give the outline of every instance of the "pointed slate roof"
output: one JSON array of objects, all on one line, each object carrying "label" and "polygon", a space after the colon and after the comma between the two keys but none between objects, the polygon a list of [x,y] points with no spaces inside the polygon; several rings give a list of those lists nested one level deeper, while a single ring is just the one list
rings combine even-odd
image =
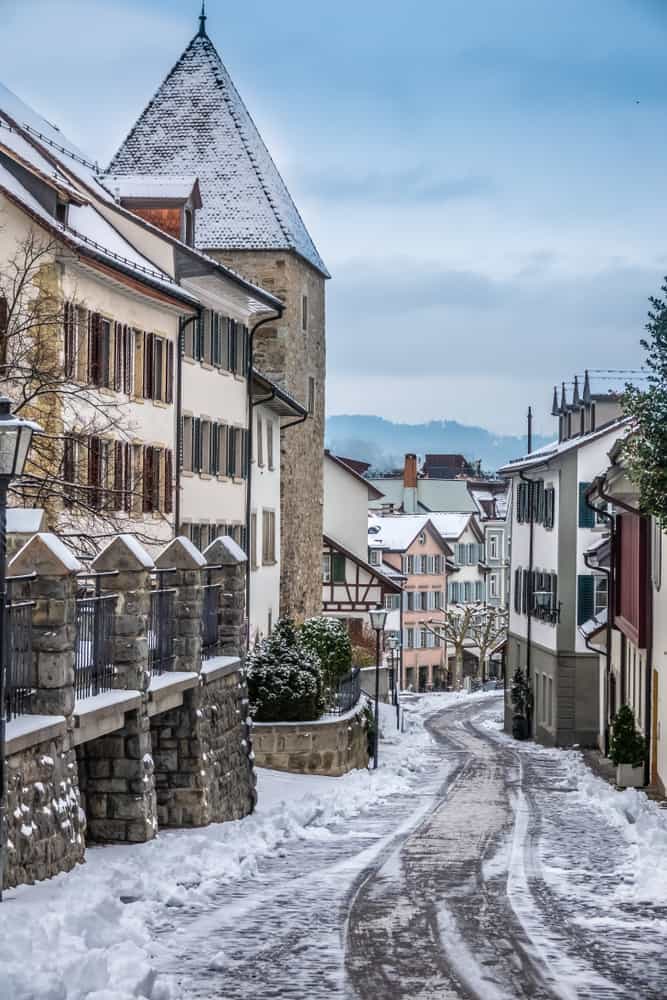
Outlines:
[{"label": "pointed slate roof", "polygon": [[141,115],[109,165],[109,175],[196,175],[199,179],[203,205],[197,216],[196,239],[197,247],[204,250],[227,249],[241,250],[268,249],[293,250],[327,278],[329,274],[255,125],[216,49],[204,31],[195,36]]}]

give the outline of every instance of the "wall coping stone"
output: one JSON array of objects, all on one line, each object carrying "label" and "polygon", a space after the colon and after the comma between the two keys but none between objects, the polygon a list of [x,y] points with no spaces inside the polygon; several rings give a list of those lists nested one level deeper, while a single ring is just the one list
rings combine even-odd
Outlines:
[{"label": "wall coping stone", "polygon": [[82,571],[83,566],[57,536],[51,533],[45,532],[36,534],[23,546],[10,562],[8,568],[8,575],[22,575],[34,572],[44,576],[70,576]]},{"label": "wall coping stone", "polygon": [[64,716],[25,715],[11,720],[6,726],[6,756],[21,752],[26,749],[65,734],[67,730],[67,723]]},{"label": "wall coping stone", "polygon": [[133,535],[127,534],[121,534],[114,537],[100,552],[91,563],[91,567],[95,572],[151,570],[155,568],[155,563],[149,554]]},{"label": "wall coping stone", "polygon": [[201,673],[203,684],[209,684],[224,676],[241,671],[241,661],[239,657],[233,656],[218,656],[206,661],[202,664]]},{"label": "wall coping stone", "polygon": [[171,568],[183,570],[194,569],[201,569],[207,565],[207,560],[188,538],[179,536],[170,541],[155,560],[155,565],[159,568]]},{"label": "wall coping stone", "polygon": [[184,691],[197,687],[200,683],[199,674],[194,672],[186,672],[170,671],[160,676],[152,678],[149,688],[148,715],[151,717],[181,706],[183,702]]},{"label": "wall coping stone", "polygon": [[253,728],[266,730],[283,727],[298,728],[329,726],[334,726],[340,723],[354,718],[364,708],[364,702],[368,700],[365,695],[362,694],[356,705],[345,713],[340,715],[334,715],[324,716],[317,720],[307,721],[267,722],[259,722],[253,721]]},{"label": "wall coping stone", "polygon": [[72,734],[73,745],[77,746],[113,732],[123,727],[125,723],[125,713],[140,708],[142,703],[142,694],[135,690],[114,690],[79,700],[75,703],[73,715],[75,727]]},{"label": "wall coping stone", "polygon": [[226,566],[245,565],[248,560],[246,553],[243,550],[230,536],[220,536],[210,543],[204,551],[204,555],[209,565],[219,565]]}]

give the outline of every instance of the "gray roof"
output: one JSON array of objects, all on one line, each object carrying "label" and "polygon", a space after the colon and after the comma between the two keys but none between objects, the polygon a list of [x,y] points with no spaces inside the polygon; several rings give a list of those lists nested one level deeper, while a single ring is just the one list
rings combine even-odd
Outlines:
[{"label": "gray roof", "polygon": [[242,250],[265,249],[293,250],[328,278],[328,272],[256,127],[217,51],[206,34],[198,34],[193,39],[143,112],[111,162],[109,172],[114,175],[195,175],[199,180],[203,205],[197,216],[196,241],[198,247],[205,250],[226,249]]},{"label": "gray roof", "polygon": [[[417,497],[420,510],[424,512],[461,513],[477,513],[477,507],[464,480],[417,479]],[[369,503],[369,508],[380,509],[388,504],[399,506],[403,503],[403,478],[370,478],[371,484],[384,494],[383,498]]]}]

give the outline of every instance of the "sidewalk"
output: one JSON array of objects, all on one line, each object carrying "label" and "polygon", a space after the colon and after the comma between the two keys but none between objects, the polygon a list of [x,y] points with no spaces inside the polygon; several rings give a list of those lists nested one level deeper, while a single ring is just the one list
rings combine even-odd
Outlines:
[{"label": "sidewalk", "polygon": [[[598,750],[590,749],[585,749],[580,751],[583,761],[593,773],[604,780],[613,787],[620,789],[616,784],[616,766]],[[653,784],[637,790],[642,792],[650,799],[662,808],[667,808],[667,799]]]}]

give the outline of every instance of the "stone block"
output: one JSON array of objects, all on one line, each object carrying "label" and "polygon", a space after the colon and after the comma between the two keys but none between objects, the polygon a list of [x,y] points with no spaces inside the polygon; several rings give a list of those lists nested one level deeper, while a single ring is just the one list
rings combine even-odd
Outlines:
[{"label": "stone block", "polygon": [[116,819],[133,820],[137,820],[146,819],[150,806],[146,796],[142,795],[137,796],[123,795],[113,795],[108,797],[108,811],[110,818]]},{"label": "stone block", "polygon": [[71,649],[66,652],[38,652],[37,657],[37,687],[49,689],[60,688],[74,684],[74,670],[75,658],[74,653]]}]

